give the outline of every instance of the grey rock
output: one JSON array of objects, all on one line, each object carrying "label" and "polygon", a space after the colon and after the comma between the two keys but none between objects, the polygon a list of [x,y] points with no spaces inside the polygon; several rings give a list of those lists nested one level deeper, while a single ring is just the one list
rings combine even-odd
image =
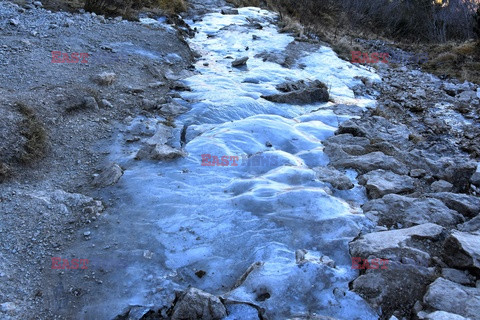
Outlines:
[{"label": "grey rock", "polygon": [[239,13],[237,9],[227,8],[225,8],[221,10],[221,14],[226,15],[238,15]]},{"label": "grey rock", "polygon": [[405,227],[408,227],[431,222],[443,226],[453,226],[459,223],[463,222],[463,217],[455,211],[450,209],[439,200],[430,198],[420,199],[393,194],[388,194],[382,198],[369,201],[363,207],[365,215],[379,224],[391,227],[400,224]]},{"label": "grey rock", "polygon": [[113,185],[117,183],[122,176],[123,174],[123,170],[118,164],[114,163],[112,163],[107,167],[98,175],[94,178],[92,183],[94,186],[101,187],[105,187]]},{"label": "grey rock", "polygon": [[437,311],[427,314],[424,311],[422,317],[419,319],[432,320],[470,320],[466,318],[459,315],[443,311]]},{"label": "grey rock", "polygon": [[387,194],[393,193],[397,194],[406,193],[410,193],[415,190],[414,179],[408,176],[404,175],[399,175],[392,172],[379,169],[367,173],[359,177],[359,183],[365,185],[369,197],[374,199],[382,197]]},{"label": "grey rock", "polygon": [[170,102],[172,103],[165,104],[162,106],[160,110],[161,112],[162,113],[166,115],[177,115],[185,113],[185,112],[189,110],[185,107],[175,102]]},{"label": "grey rock", "polygon": [[112,109],[113,107],[113,106],[110,101],[106,100],[107,99],[102,99],[101,102],[102,107]]},{"label": "grey rock", "polygon": [[179,297],[177,302],[174,307],[171,319],[174,320],[197,319],[212,320],[217,319],[221,319],[227,316],[226,308],[217,297],[195,288],[189,288]]},{"label": "grey rock", "polygon": [[88,109],[98,110],[99,108],[98,104],[95,98],[90,96],[86,96],[88,97],[84,97],[84,107]]},{"label": "grey rock", "polygon": [[454,192],[467,192],[469,188],[470,184],[470,179],[475,172],[477,167],[477,163],[473,161],[462,161],[458,159],[448,159],[442,163],[442,165],[437,164],[439,170],[438,174],[439,178],[448,181],[454,185]]},{"label": "grey rock", "polygon": [[423,169],[413,169],[411,170],[409,175],[414,178],[420,178],[426,175],[426,171]]},{"label": "grey rock", "polygon": [[405,164],[398,161],[398,160],[391,156],[386,155],[382,152],[372,152],[367,154],[355,157],[351,156],[333,160],[332,165],[336,167],[351,168],[355,169],[361,172],[367,172],[379,169],[389,170],[395,173],[402,175],[406,175],[409,171]]},{"label": "grey rock", "polygon": [[102,85],[110,85],[114,82],[116,78],[116,74],[112,72],[103,72],[99,74],[93,79],[99,84]]},{"label": "grey rock", "polygon": [[471,183],[479,187],[480,187],[480,172],[475,172],[470,179]]},{"label": "grey rock", "polygon": [[321,181],[329,183],[335,188],[339,190],[346,190],[351,189],[355,186],[351,181],[346,175],[335,169],[330,167],[315,167],[314,170],[316,174],[317,179]]},{"label": "grey rock", "polygon": [[[294,83],[288,83],[277,86],[277,89],[284,92],[284,93],[265,96],[260,96],[269,101],[278,103],[299,104],[309,104],[317,102],[327,102],[329,99],[329,95],[327,87],[324,83],[318,80],[306,83],[301,81]],[[285,91],[287,88],[292,90],[289,91]],[[297,91],[292,89],[299,88]],[[303,85],[298,84],[303,82]]]},{"label": "grey rock", "polygon": [[245,56],[247,57],[244,57],[236,59],[232,62],[232,66],[235,67],[239,67],[245,65],[246,65],[246,64],[249,59],[249,57]]},{"label": "grey rock", "polygon": [[464,285],[469,285],[473,286],[475,283],[475,278],[469,274],[464,271],[459,270],[450,268],[442,268],[442,277],[453,282]]},{"label": "grey rock", "polygon": [[480,235],[480,215],[477,215],[476,217],[458,226],[457,227],[459,231],[472,233]]},{"label": "grey rock", "polygon": [[350,251],[352,256],[367,258],[371,256],[384,259],[398,260],[402,257],[410,258],[416,264],[422,266],[430,266],[430,254],[418,248],[416,248],[414,244],[410,244],[412,239],[437,241],[440,240],[444,228],[438,225],[432,223],[428,223],[413,227],[403,229],[371,233],[363,235],[356,240],[350,243]]},{"label": "grey rock", "polygon": [[480,235],[463,232],[454,230],[449,237],[445,240],[444,247],[444,261],[450,266],[454,268],[468,268],[473,270],[478,273],[480,270]]},{"label": "grey rock", "polygon": [[360,137],[356,137],[351,134],[339,134],[329,137],[324,143],[325,147],[325,151],[329,157],[332,161],[339,160],[349,155],[363,155],[369,153],[366,149],[370,144],[370,140],[368,138]]},{"label": "grey rock", "polygon": [[9,19],[9,24],[15,26],[19,26],[20,22],[18,19],[17,19],[11,18],[13,19]]},{"label": "grey rock", "polygon": [[176,149],[167,145],[156,145],[150,152],[150,159],[155,160],[169,160],[185,156],[185,154],[182,150]]},{"label": "grey rock", "polygon": [[378,270],[370,269],[353,281],[352,289],[361,296],[368,301],[373,308],[381,307],[384,310],[411,310],[417,301],[421,300],[426,287],[434,280],[434,273],[433,268],[427,268],[414,265],[403,264],[396,261],[391,261],[386,270]]},{"label": "grey rock", "polygon": [[469,90],[468,91],[464,91],[457,95],[456,98],[461,101],[463,102],[467,102],[467,103],[472,101],[472,100],[477,98],[477,94],[475,91]]},{"label": "grey rock", "polygon": [[480,290],[477,288],[466,287],[443,278],[438,278],[429,286],[426,294],[423,300],[427,305],[434,309],[451,313],[474,319],[479,319],[480,309]]},{"label": "grey rock", "polygon": [[33,4],[38,7],[43,7],[43,4],[39,1],[34,1]]},{"label": "grey rock", "polygon": [[431,188],[433,192],[448,192],[452,191],[453,187],[454,186],[450,183],[444,180],[439,180],[437,181],[436,181],[431,184]]},{"label": "grey rock", "polygon": [[439,192],[437,193],[426,194],[430,197],[438,199],[444,203],[447,207],[460,213],[466,217],[473,217],[477,216],[480,212],[480,198],[475,196],[468,195],[448,192]]}]

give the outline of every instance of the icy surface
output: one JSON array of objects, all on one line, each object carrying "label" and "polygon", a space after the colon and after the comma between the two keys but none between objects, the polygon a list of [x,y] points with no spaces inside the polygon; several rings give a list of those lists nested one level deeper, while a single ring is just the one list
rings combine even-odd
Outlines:
[{"label": "icy surface", "polygon": [[[354,76],[362,76],[378,82],[378,76],[339,59],[330,48],[319,47],[317,52],[306,53],[291,70],[254,56],[260,52],[281,53],[294,38],[286,34],[279,34],[273,23],[275,14],[256,8],[241,8],[238,15],[207,14],[201,22],[189,22],[200,31],[190,43],[204,55],[195,65],[200,73],[185,80],[193,91],[180,93],[184,99],[190,101],[189,110],[176,121],[177,128],[186,127],[186,157],[170,162],[132,161],[139,145],[125,143],[126,136],[120,135],[111,159],[127,167],[125,174],[117,185],[106,190],[117,196],[114,207],[109,208],[106,218],[112,220],[112,228],[93,232],[91,242],[97,245],[90,258],[92,268],[107,255],[111,261],[127,261],[126,267],[110,269],[102,293],[85,308],[80,316],[86,319],[93,315],[111,317],[128,304],[167,305],[173,300],[174,290],[181,290],[190,285],[234,301],[245,301],[264,307],[270,319],[283,319],[297,315],[326,315],[344,319],[378,319],[376,313],[357,295],[348,290],[348,284],[355,276],[348,250],[348,243],[364,228],[370,228],[359,207],[365,200],[365,191],[357,184],[353,190],[340,191],[317,179],[312,167],[328,165],[328,157],[324,154],[322,141],[332,135],[340,123],[351,117],[332,113],[332,102],[303,106],[273,103],[262,99],[261,95],[277,93],[275,86],[287,80],[318,79],[326,83],[335,102],[354,104],[364,107],[375,104],[372,100],[354,96],[351,88],[360,83]],[[229,319],[253,319],[257,312],[249,306],[237,304],[229,306]],[[151,131],[157,120],[137,118],[133,121],[130,130]],[[202,154],[226,158],[227,166],[202,166]],[[232,58],[248,56],[247,66],[238,69],[231,66]],[[254,262],[262,262],[240,283],[235,283]],[[307,250],[304,261],[296,261],[296,250]],[[248,24],[252,21],[260,23],[264,28],[257,29]],[[347,175],[356,184],[354,171],[348,171]],[[202,278],[194,274],[199,270],[207,272]],[[327,256],[334,261],[334,265],[325,263]],[[237,166],[229,157],[238,157]]]}]

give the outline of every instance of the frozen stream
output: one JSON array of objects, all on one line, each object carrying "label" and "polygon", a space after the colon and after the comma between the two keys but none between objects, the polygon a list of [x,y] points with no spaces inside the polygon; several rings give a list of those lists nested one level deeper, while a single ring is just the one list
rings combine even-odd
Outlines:
[{"label": "frozen stream", "polygon": [[[323,152],[322,141],[333,134],[340,123],[351,116],[334,114],[335,103],[301,106],[273,103],[261,99],[261,95],[278,93],[274,86],[288,80],[317,79],[327,83],[334,102],[365,107],[375,104],[372,99],[355,97],[351,88],[361,82],[354,76],[361,76],[380,81],[377,75],[340,60],[330,48],[321,47],[315,52],[306,53],[289,69],[254,56],[262,52],[281,53],[294,38],[278,32],[273,24],[274,14],[257,8],[242,8],[239,15],[207,14],[201,22],[188,22],[200,31],[190,44],[204,55],[196,65],[199,74],[183,80],[193,91],[180,93],[183,98],[193,102],[187,105],[189,111],[177,119],[176,142],[179,146],[180,131],[186,125],[184,148],[188,156],[171,162],[133,161],[138,145],[125,143],[125,136],[121,135],[112,149],[112,160],[127,168],[119,183],[104,192],[116,196],[115,206],[108,209],[105,219],[111,220],[110,226],[92,231],[90,267],[108,269],[104,283],[98,287],[98,294],[85,303],[81,319],[108,319],[127,305],[167,305],[173,300],[174,290],[183,290],[189,285],[232,300],[247,301],[265,308],[269,319],[283,319],[297,315],[324,315],[344,319],[378,319],[377,315],[359,296],[348,290],[348,283],[355,278],[357,271],[352,269],[347,244],[368,224],[359,207],[365,200],[364,190],[359,186],[347,191],[340,191],[316,179],[313,167],[328,165],[328,158]],[[201,166],[202,155],[239,157],[238,166]],[[228,319],[256,319],[256,310],[245,305],[230,305]],[[136,118],[129,129],[148,125],[154,129],[157,119]],[[247,67],[231,68],[232,58],[250,57]],[[261,262],[238,287],[234,284],[254,262]],[[306,250],[306,260],[298,265],[296,260],[296,250]],[[249,166],[242,165],[245,154],[250,156]],[[355,172],[347,173],[355,184]],[[263,29],[256,28],[251,22],[261,23]],[[336,264],[327,263],[330,258]]]}]

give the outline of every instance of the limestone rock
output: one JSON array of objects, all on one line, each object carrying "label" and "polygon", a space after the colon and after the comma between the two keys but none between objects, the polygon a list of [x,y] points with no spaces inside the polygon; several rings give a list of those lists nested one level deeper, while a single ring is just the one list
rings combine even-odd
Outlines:
[{"label": "limestone rock", "polygon": [[411,310],[417,301],[422,299],[422,295],[428,285],[434,278],[433,268],[428,268],[405,264],[394,261],[391,261],[386,270],[378,270],[370,269],[364,274],[353,281],[352,289],[369,302],[374,308],[381,307],[384,314],[392,314],[395,310],[406,309]]},{"label": "limestone rock", "polygon": [[118,164],[114,163],[112,163],[102,171],[99,175],[95,176],[92,183],[94,186],[101,187],[105,187],[110,186],[116,184],[123,174],[123,170]]},{"label": "limestone rock", "polygon": [[426,304],[435,309],[475,319],[479,319],[478,315],[480,314],[480,290],[477,288],[466,287],[443,278],[437,278],[428,288],[428,290],[423,300]]},{"label": "limestone rock", "polygon": [[398,260],[402,258],[408,258],[413,260],[417,264],[423,266],[429,266],[430,262],[430,254],[417,248],[413,244],[409,244],[415,238],[417,241],[424,240],[438,241],[440,238],[444,229],[440,226],[432,223],[427,223],[421,225],[409,228],[403,229],[380,232],[371,233],[363,235],[358,239],[350,243],[350,251],[352,256],[366,258],[373,256],[379,258],[394,260]]},{"label": "limestone rock", "polygon": [[232,66],[235,67],[239,67],[245,65],[246,65],[247,61],[248,61],[249,57],[243,57],[241,58],[236,59],[232,62]]},{"label": "limestone rock", "polygon": [[337,170],[333,168],[327,167],[318,167],[314,168],[317,178],[321,181],[329,183],[335,188],[339,190],[346,190],[351,189],[355,186],[348,177],[344,174]]},{"label": "limestone rock", "polygon": [[454,186],[450,183],[444,180],[439,180],[437,181],[436,181],[431,184],[431,188],[433,192],[448,192],[452,191],[453,187]]},{"label": "limestone rock", "polygon": [[352,168],[357,170],[361,172],[367,172],[372,171],[377,169],[390,170],[395,173],[402,175],[406,175],[409,171],[405,164],[401,163],[392,156],[388,156],[381,152],[373,152],[367,154],[355,157],[350,157],[342,158],[332,161],[332,165],[336,167]]},{"label": "limestone rock", "polygon": [[398,194],[405,193],[410,193],[415,190],[414,179],[408,176],[404,175],[399,175],[392,172],[379,169],[380,170],[375,170],[363,175],[359,178],[359,182],[365,185],[369,197],[374,199],[383,197],[384,195],[392,193]]},{"label": "limestone rock", "polygon": [[477,273],[480,272],[480,235],[471,234],[471,233],[457,231],[455,230],[446,240],[444,244],[444,250],[445,260],[448,265],[455,268],[467,268],[475,270]]},{"label": "limestone rock", "polygon": [[460,213],[466,217],[473,217],[477,216],[480,212],[480,198],[474,196],[463,194],[454,193],[448,192],[440,192],[428,194],[428,196],[434,198],[438,199],[444,203],[447,207]]},{"label": "limestone rock", "polygon": [[221,319],[227,316],[226,309],[225,307],[217,297],[195,288],[189,288],[179,297],[177,302],[174,307],[171,319],[174,320],[201,319],[208,320]]},{"label": "limestone rock", "polygon": [[463,222],[463,216],[445,206],[440,200],[429,198],[419,199],[393,194],[388,194],[382,198],[369,201],[363,207],[364,212],[369,218],[377,221],[379,225],[407,227],[431,222],[443,226],[452,226],[457,224]]},{"label": "limestone rock", "polygon": [[319,102],[327,102],[329,99],[329,95],[327,87],[324,83],[318,80],[306,83],[302,81],[297,82],[293,83],[287,83],[277,86],[278,90],[284,93],[270,95],[261,97],[269,101],[278,103],[299,104],[309,104]]}]

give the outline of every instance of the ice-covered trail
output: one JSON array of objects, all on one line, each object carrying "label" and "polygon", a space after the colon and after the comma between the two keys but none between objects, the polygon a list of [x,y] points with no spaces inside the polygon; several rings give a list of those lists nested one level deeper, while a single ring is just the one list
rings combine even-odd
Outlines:
[{"label": "ice-covered trail", "polygon": [[[176,145],[180,146],[181,128],[187,128],[184,134],[186,157],[169,162],[133,161],[138,146],[126,143],[123,134],[112,147],[111,160],[119,163],[127,169],[117,185],[106,190],[106,194],[115,196],[114,206],[108,209],[104,219],[111,222],[108,226],[92,230],[90,245],[90,268],[103,274],[103,282],[94,293],[85,297],[79,319],[109,319],[127,305],[170,305],[175,291],[191,286],[238,301],[247,301],[264,308],[269,319],[283,319],[295,316],[318,314],[343,319],[378,319],[377,315],[359,296],[348,290],[348,284],[358,272],[352,268],[347,244],[368,224],[359,207],[365,200],[364,190],[359,186],[347,191],[339,191],[317,180],[313,168],[328,165],[328,158],[323,152],[322,141],[333,134],[339,124],[352,116],[335,114],[336,103],[327,103],[303,106],[273,103],[262,99],[261,95],[277,93],[275,86],[288,80],[317,79],[327,83],[334,102],[364,107],[375,104],[369,97],[355,97],[351,88],[361,82],[354,76],[362,76],[378,82],[378,76],[339,59],[330,48],[320,47],[314,52],[305,53],[290,69],[255,56],[263,51],[273,55],[283,52],[294,37],[278,33],[273,13],[255,8],[241,8],[238,15],[206,14],[201,21],[187,21],[199,31],[190,44],[204,56],[196,64],[198,74],[183,80],[193,91],[183,93],[178,101],[190,109],[176,120]],[[201,154],[239,157],[238,166],[201,166]],[[229,305],[229,319],[256,319],[257,311],[245,305]],[[137,118],[132,121],[131,129],[150,125],[153,129],[158,119]],[[231,68],[232,58],[250,57],[245,68]],[[254,262],[261,262],[238,287],[234,284]],[[304,263],[298,264],[295,257],[298,250],[307,251]],[[251,157],[250,166],[241,165],[244,154]],[[355,184],[355,172],[346,172]],[[327,263],[330,258],[335,264]]]}]

